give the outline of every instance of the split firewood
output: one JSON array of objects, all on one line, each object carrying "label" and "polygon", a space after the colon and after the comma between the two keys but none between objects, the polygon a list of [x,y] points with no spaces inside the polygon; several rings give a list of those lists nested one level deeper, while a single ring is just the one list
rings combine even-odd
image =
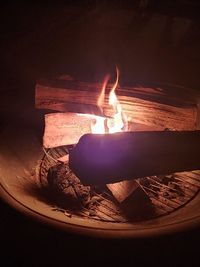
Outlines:
[{"label": "split firewood", "polygon": [[199,153],[200,149],[200,131],[185,131],[181,132],[175,131],[153,131],[151,132],[126,132],[102,135],[90,134],[85,135],[80,139],[78,144],[70,151],[69,158],[69,166],[74,173],[78,176],[82,183],[86,185],[99,184],[103,183],[106,184],[143,177],[162,174],[167,174],[180,171],[186,171],[200,169]]},{"label": "split firewood", "polygon": [[112,193],[112,194],[119,203],[121,203],[133,193],[139,186],[137,182],[133,180],[126,180],[128,181],[123,181],[116,183],[112,184],[108,184],[106,185],[108,188]]},{"label": "split firewood", "polygon": [[[181,94],[179,90],[172,91],[156,88],[134,87],[124,87],[116,90],[116,93],[121,104],[123,111],[131,122],[152,127],[153,126],[155,130],[162,130],[165,128],[180,130],[194,130],[196,126],[197,110],[196,102],[193,100],[194,96],[193,91],[189,94],[181,87]],[[106,91],[104,104],[101,110],[97,105],[97,100],[101,91],[102,84],[94,83],[77,82],[67,81],[56,81],[46,82],[42,81],[36,85],[35,104],[36,108],[66,112],[85,113],[99,115],[109,116],[109,117],[113,115],[113,109],[108,104],[108,96],[112,85],[108,84]]]},{"label": "split firewood", "polygon": [[[43,138],[43,146],[46,148],[51,148],[60,146],[65,145],[70,145],[78,143],[78,142],[82,135],[89,133],[91,133],[91,125],[95,120],[92,115],[88,115],[72,113],[66,112],[68,113],[51,113],[45,115],[45,126]],[[140,124],[134,123],[129,123],[128,131],[139,131],[144,130],[142,131],[152,130],[152,127]]]},{"label": "split firewood", "polygon": [[[174,91],[169,94],[169,90],[165,94],[165,90],[158,88],[153,88],[133,87],[120,89],[117,93],[123,109],[128,116],[129,120],[129,130],[136,131],[153,130],[162,130],[165,128],[181,130],[195,129],[196,125],[196,106],[192,98],[192,94],[188,95],[182,89],[181,100],[179,94],[174,94]],[[102,112],[96,104],[101,88],[102,84],[62,81],[43,82],[36,85],[36,108],[50,109],[60,111],[67,111],[79,113],[90,113],[102,116]],[[77,114],[68,113],[59,115],[55,114],[49,114],[45,116],[45,132],[43,142],[46,148],[77,143],[82,134],[90,133],[91,118],[77,117]],[[133,180],[128,184],[124,180],[122,183],[109,184],[109,188],[118,201],[130,195],[135,188],[136,184]],[[107,105],[108,99],[108,93],[112,85],[108,85],[105,104],[103,108],[104,114],[109,116],[113,113]],[[65,161],[67,159],[61,159],[61,162]],[[157,116],[157,120],[155,120],[155,113]],[[73,126],[71,129],[71,123]]]},{"label": "split firewood", "polygon": [[45,129],[43,139],[43,144],[45,148],[49,148],[56,147],[64,145],[69,145],[76,144],[82,135],[86,134],[91,132],[90,127],[91,127],[92,119],[91,117],[79,116],[78,114],[74,113],[54,113],[50,114],[46,114],[45,117]]}]

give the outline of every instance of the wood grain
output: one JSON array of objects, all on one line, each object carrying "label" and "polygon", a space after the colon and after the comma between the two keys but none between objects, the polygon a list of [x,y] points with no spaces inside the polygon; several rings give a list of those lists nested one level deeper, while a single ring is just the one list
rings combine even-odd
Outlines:
[{"label": "wood grain", "polygon": [[43,139],[43,146],[46,148],[51,148],[66,145],[76,144],[81,136],[87,133],[90,133],[90,126],[93,118],[89,118],[84,116],[80,116],[75,113],[53,113],[51,114],[46,114],[45,117],[45,129]]},{"label": "wood grain", "polygon": [[[117,90],[118,98],[122,106],[124,112],[127,116],[129,121],[135,123],[152,127],[156,130],[162,130],[165,128],[180,130],[192,130],[196,129],[197,111],[197,105],[193,91],[189,94],[185,89],[183,90],[179,89],[176,93],[172,90],[166,90],[159,88],[131,87],[124,87]],[[105,102],[103,106],[103,114],[97,105],[97,101],[101,88],[101,84],[95,83],[71,82],[73,81],[57,82],[53,81],[50,86],[45,82],[36,85],[35,106],[40,109],[54,110],[64,112],[86,113],[99,115],[112,116],[113,112],[112,108],[108,105],[108,97],[109,89],[113,85],[109,85],[106,92]]]}]

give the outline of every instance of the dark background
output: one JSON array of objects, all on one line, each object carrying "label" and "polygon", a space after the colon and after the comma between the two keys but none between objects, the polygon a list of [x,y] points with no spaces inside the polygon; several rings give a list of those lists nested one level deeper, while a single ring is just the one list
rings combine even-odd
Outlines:
[{"label": "dark background", "polygon": [[[49,3],[42,2],[26,3],[21,2],[0,4],[0,34],[1,38],[0,47],[0,131],[9,123],[13,122],[22,113],[34,108],[34,87],[37,80],[43,77],[56,76],[68,73],[78,80],[95,81],[100,81],[107,72],[114,73],[116,63],[121,71],[121,83],[128,85],[136,81],[146,82],[150,81],[179,84],[188,87],[199,89],[200,81],[199,75],[200,63],[200,2],[192,0],[160,1],[156,0],[142,1],[123,0],[119,1],[91,1],[72,1]],[[0,225],[1,259],[5,261],[4,266],[20,264],[18,266],[86,266],[90,265],[115,266],[141,266],[145,264],[163,266],[199,266],[199,229],[178,234],[156,238],[137,240],[105,240],[90,238],[64,233],[33,221],[8,207],[6,203],[0,202]]]}]

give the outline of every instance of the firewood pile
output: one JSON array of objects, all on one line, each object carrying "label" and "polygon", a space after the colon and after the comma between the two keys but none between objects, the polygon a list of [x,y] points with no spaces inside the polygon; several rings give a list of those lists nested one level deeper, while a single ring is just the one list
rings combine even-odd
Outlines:
[{"label": "firewood pile", "polygon": [[[115,188],[115,184],[86,186],[81,183],[79,179],[69,168],[67,155],[82,135],[89,132],[90,125],[93,118],[78,115],[82,113],[88,113],[98,115],[102,112],[96,104],[100,86],[99,84],[84,83],[71,81],[59,81],[41,82],[36,85],[36,108],[45,109],[48,113],[50,109],[58,112],[45,115],[45,129],[43,141],[44,147],[44,156],[39,167],[40,169],[39,176],[40,182],[44,189],[48,191],[48,199],[51,203],[53,210],[62,212],[69,217],[77,216],[90,219],[111,222],[116,222],[139,221],[148,219],[167,214],[186,204],[199,191],[200,185],[200,171],[179,172],[167,175],[159,175],[140,178],[130,181],[124,181]],[[180,99],[179,93],[172,89],[165,90],[157,87],[152,88],[139,86],[141,87],[124,88],[120,88],[119,99],[125,112],[129,117],[129,126],[132,131],[144,131],[148,130],[161,131],[168,129],[173,130],[195,130],[198,113],[196,104],[194,101],[195,97],[192,93],[188,94],[186,90],[182,90],[182,99]],[[111,110],[105,105],[104,112],[104,116],[111,116]]]}]

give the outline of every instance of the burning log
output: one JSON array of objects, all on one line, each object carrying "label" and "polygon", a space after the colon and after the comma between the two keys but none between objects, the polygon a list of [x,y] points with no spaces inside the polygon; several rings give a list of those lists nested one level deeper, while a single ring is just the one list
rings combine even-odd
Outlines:
[{"label": "burning log", "polygon": [[[92,115],[84,115],[73,113],[51,113],[45,115],[45,128],[43,138],[43,146],[46,148],[51,148],[60,146],[65,145],[70,145],[78,143],[78,142],[82,135],[89,133],[91,133],[91,124],[95,120]],[[152,128],[144,125],[134,123],[136,124],[129,124],[129,130],[135,131],[139,131],[144,130],[142,131],[152,130]]]},{"label": "burning log", "polygon": [[[197,114],[197,108],[195,102],[192,98],[193,96],[192,91],[189,95],[181,87],[181,99],[179,90],[170,93],[168,89],[167,94],[164,89],[156,88],[130,87],[124,87],[117,91],[118,99],[121,104],[123,111],[129,119],[130,122],[152,127],[156,130],[162,130],[165,128],[180,130],[195,130]],[[112,107],[108,105],[108,94],[113,85],[108,84],[105,91],[105,101],[101,110],[97,104],[98,98],[103,84],[82,82],[62,81],[55,81],[47,82],[43,81],[36,85],[35,102],[36,108],[41,109],[53,110],[61,112],[70,112],[110,116],[113,115],[113,111]],[[154,119],[156,115],[157,120]]]},{"label": "burning log", "polygon": [[170,132],[170,131],[155,132],[126,132],[116,133],[111,135],[107,134],[103,135],[89,134],[83,136],[73,150],[70,151],[69,158],[69,165],[72,171],[78,176],[82,183],[86,185],[101,184],[106,184],[118,182],[122,180],[127,180],[142,177],[163,174],[167,174],[180,171],[185,171],[199,169],[200,167],[199,155],[200,147],[200,131],[185,131],[181,132],[175,131]]},{"label": "burning log", "polygon": [[65,145],[69,145],[76,144],[82,135],[86,134],[91,132],[90,127],[92,121],[92,117],[79,116],[78,114],[74,113],[54,113],[50,114],[46,114],[45,117],[45,130],[43,138],[43,144],[45,148],[50,148]]},{"label": "burning log", "polygon": [[[91,113],[96,115],[107,116],[113,115],[113,110],[115,111],[114,116],[117,120],[113,124],[111,118],[107,124],[110,133],[121,131],[154,130],[162,130],[165,128],[179,129],[177,130],[195,129],[196,115],[196,106],[192,100],[188,100],[188,96],[183,96],[181,100],[174,93],[170,96],[165,94],[162,89],[144,88],[124,88],[120,90],[118,99],[114,96],[114,102],[110,101],[111,94],[108,98],[108,90],[114,92],[118,85],[119,73],[117,68],[117,78],[114,85],[107,84],[108,80],[107,78],[104,80],[103,87],[99,84],[86,83],[66,81],[56,81],[49,83],[36,84],[36,108],[51,109],[61,111],[75,112],[77,113],[59,113],[45,115],[45,131],[43,141],[44,146],[47,148],[77,143],[81,136],[91,132],[90,128],[92,128],[93,120],[96,120],[95,131],[92,129],[92,133],[106,133],[98,126],[99,119],[86,114]],[[106,185],[117,200],[121,203],[138,188],[138,184],[134,180],[111,184]],[[119,122],[125,123],[121,110],[126,113],[126,117],[128,117],[128,128],[115,125]],[[155,120],[155,112],[157,115],[158,120]],[[76,112],[85,114],[81,116]],[[120,121],[118,115],[122,116]],[[100,122],[103,122],[103,117]],[[119,108],[119,102],[121,105]]]}]

